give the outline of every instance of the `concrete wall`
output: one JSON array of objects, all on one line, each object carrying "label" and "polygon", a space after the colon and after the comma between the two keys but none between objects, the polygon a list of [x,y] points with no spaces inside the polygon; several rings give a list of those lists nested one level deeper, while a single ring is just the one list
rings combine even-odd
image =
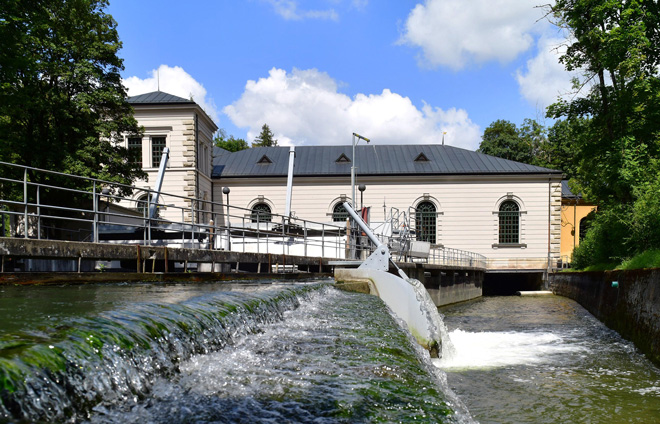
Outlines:
[{"label": "concrete wall", "polygon": [[[645,270],[594,272],[572,273],[557,273],[550,276],[552,290],[556,294],[574,299],[605,324],[618,332],[625,338],[630,340],[656,364],[660,364],[660,269],[647,269]],[[613,287],[613,282],[618,282],[618,287]]]},{"label": "concrete wall", "polygon": [[419,264],[413,268],[401,267],[408,276],[416,279],[422,282],[434,302],[438,307],[470,300],[481,297],[484,275],[483,271],[471,269],[459,269],[443,268],[436,266]]}]

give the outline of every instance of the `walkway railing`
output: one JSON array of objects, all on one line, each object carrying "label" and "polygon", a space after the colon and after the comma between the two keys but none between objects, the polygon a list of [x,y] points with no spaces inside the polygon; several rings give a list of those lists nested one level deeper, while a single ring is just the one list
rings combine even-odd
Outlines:
[{"label": "walkway railing", "polygon": [[[262,213],[217,202],[160,192],[157,217],[149,217],[149,199],[155,198],[155,193],[149,189],[7,163],[0,161],[0,236],[79,241],[133,244],[209,249],[341,259],[366,258],[372,248],[356,231],[356,225],[318,222],[270,213]],[[485,268],[486,263],[483,255],[449,248],[438,247],[432,249],[426,262],[434,264]],[[391,237],[377,233],[378,238],[387,243]],[[351,237],[349,227],[355,231]]]}]

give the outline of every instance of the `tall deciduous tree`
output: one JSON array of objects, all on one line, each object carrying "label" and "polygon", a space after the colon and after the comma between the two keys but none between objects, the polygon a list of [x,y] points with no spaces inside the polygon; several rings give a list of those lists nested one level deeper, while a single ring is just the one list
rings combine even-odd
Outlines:
[{"label": "tall deciduous tree", "polygon": [[236,138],[232,135],[227,135],[226,130],[219,130],[214,139],[214,143],[216,146],[231,152],[236,152],[242,150],[248,149],[250,147],[244,139]]},{"label": "tall deciduous tree", "polygon": [[274,137],[274,135],[267,124],[263,124],[261,133],[256,137],[254,142],[252,143],[252,147],[268,147],[277,146],[277,141]]},{"label": "tall deciduous tree", "polygon": [[497,120],[490,124],[485,130],[479,147],[477,152],[525,163],[530,163],[533,159],[533,149],[528,140],[520,136],[519,131],[515,124],[505,120]]},{"label": "tall deciduous tree", "polygon": [[[0,160],[123,183],[130,183],[136,178],[146,176],[141,170],[134,167],[125,148],[120,145],[124,133],[140,133],[127,99],[120,75],[124,63],[117,55],[121,47],[114,19],[103,11],[108,5],[107,0],[4,0],[0,9]],[[30,180],[39,181],[40,175],[29,175]],[[57,177],[49,176],[49,182]]]},{"label": "tall deciduous tree", "polygon": [[660,81],[657,76],[660,62],[660,34],[658,27],[660,16],[660,4],[653,0],[557,0],[551,10],[558,24],[570,32],[567,51],[560,59],[568,71],[580,71],[584,75],[575,83],[587,93],[568,100],[560,100],[548,109],[548,115],[555,118],[564,117],[570,121],[583,119],[585,124],[575,139],[576,157],[580,164],[578,179],[582,181],[586,196],[598,201],[631,203],[634,199],[634,188],[658,173],[655,163],[660,154]]}]

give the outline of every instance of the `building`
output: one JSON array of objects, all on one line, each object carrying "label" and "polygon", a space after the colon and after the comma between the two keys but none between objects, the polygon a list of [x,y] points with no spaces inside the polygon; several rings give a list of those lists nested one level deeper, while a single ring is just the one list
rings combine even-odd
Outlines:
[{"label": "building", "polygon": [[[129,98],[139,124],[144,127],[143,137],[126,136],[126,146],[131,150],[135,161],[141,163],[150,178],[135,185],[146,190],[153,189],[163,148],[168,147],[171,151],[162,191],[173,194],[160,199],[160,216],[166,219],[207,224],[212,219],[224,222],[222,203],[226,199],[222,188],[230,188],[229,205],[244,209],[245,221],[271,219],[270,214],[284,215],[287,210],[299,218],[317,222],[344,223],[347,214],[341,205],[346,200],[352,203],[351,168],[356,167],[357,185],[365,185],[364,191],[356,191],[355,206],[369,207],[372,227],[382,225],[396,215],[409,218],[405,222],[418,239],[435,245],[475,252],[487,256],[490,270],[544,271],[557,265],[561,252],[562,205],[561,172],[520,163],[445,145],[378,145],[376,140],[371,145],[356,145],[356,157],[352,158],[352,146],[299,146],[291,156],[289,147],[259,147],[233,153],[212,147],[212,137],[217,128],[211,119],[195,102],[161,92],[153,92]],[[149,191],[142,191],[121,206],[144,211]],[[289,159],[294,156],[291,205],[286,205]],[[193,203],[192,198],[202,199]]]},{"label": "building", "polygon": [[573,250],[578,246],[585,235],[588,227],[589,219],[589,214],[597,209],[597,207],[584,201],[580,194],[575,194],[570,190],[567,180],[562,180],[562,187],[561,216],[561,248],[560,253],[562,266],[565,266],[571,263]]},{"label": "building", "polygon": [[[210,205],[202,201],[211,201],[212,189],[211,170],[213,146],[213,134],[219,129],[206,112],[193,101],[158,91],[131,97],[127,100],[134,108],[134,116],[144,131],[141,137],[129,134],[125,135],[125,144],[135,162],[140,164],[149,177],[146,181],[137,181],[135,185],[146,190],[134,192],[132,200],[119,202],[121,206],[136,209],[144,212],[148,202],[149,190],[153,190],[163,150],[167,146],[170,151],[169,159],[161,191],[172,195],[158,202],[165,205],[159,212],[161,217],[178,221],[195,219],[198,223],[209,220]],[[193,198],[203,200],[196,204],[191,203]]]},{"label": "building", "polygon": [[[340,204],[347,200],[352,204],[351,167],[356,165],[357,183],[367,187],[356,195],[355,205],[370,207],[372,228],[397,212],[406,212],[410,218],[409,223],[418,239],[437,245],[475,252],[488,257],[490,269],[515,270],[545,270],[555,266],[560,254],[561,204],[561,172],[511,161],[450,146],[438,145],[356,145],[356,163],[352,159],[352,146],[301,146],[295,148],[291,210],[296,217],[319,222],[342,222],[347,217]],[[230,206],[246,208],[246,215],[262,217],[272,213],[283,214],[287,209],[286,200],[289,147],[260,147],[232,153],[217,150],[212,173],[215,199],[221,198],[223,186],[231,189]]]}]

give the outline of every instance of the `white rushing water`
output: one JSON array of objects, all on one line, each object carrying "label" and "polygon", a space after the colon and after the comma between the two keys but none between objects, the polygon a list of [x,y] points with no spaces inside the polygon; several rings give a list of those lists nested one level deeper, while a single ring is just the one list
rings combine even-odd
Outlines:
[{"label": "white rushing water", "polygon": [[560,355],[578,352],[587,349],[581,346],[573,344],[567,344],[564,338],[554,333],[544,332],[470,332],[457,329],[448,333],[454,351],[433,363],[441,368],[457,370],[464,369],[494,368],[515,365],[529,365],[553,361]]}]

